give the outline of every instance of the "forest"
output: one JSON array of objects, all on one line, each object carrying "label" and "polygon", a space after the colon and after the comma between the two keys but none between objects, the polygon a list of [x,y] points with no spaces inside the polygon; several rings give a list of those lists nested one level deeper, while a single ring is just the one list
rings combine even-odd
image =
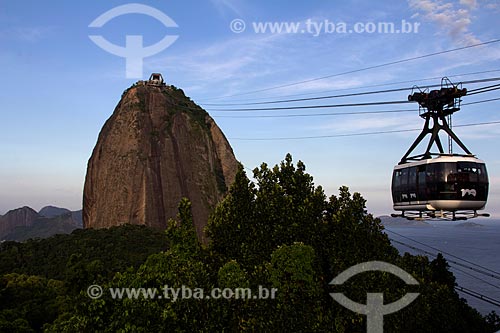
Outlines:
[{"label": "forest", "polygon": [[[289,153],[280,164],[270,167],[264,163],[253,171],[253,182],[241,166],[227,196],[216,207],[208,220],[206,231],[209,240],[207,244],[200,244],[194,230],[189,199],[180,200],[178,218],[169,220],[167,230],[161,231],[142,226],[127,225],[105,229],[76,230],[71,235],[57,235],[47,239],[31,239],[22,243],[6,241],[0,244],[0,332],[213,332],[217,331],[300,332],[366,332],[366,316],[350,311],[339,304],[329,295],[333,292],[342,292],[354,301],[366,304],[368,292],[384,292],[384,303],[396,301],[409,292],[419,292],[419,298],[398,312],[384,316],[384,332],[494,332],[500,328],[500,319],[494,312],[484,317],[469,305],[454,291],[455,279],[442,255],[432,261],[425,257],[399,253],[391,244],[379,220],[366,211],[366,202],[360,193],[350,193],[346,186],[340,187],[338,194],[327,197],[322,187],[317,186],[301,161],[294,164]],[[277,289],[276,298],[258,299],[149,299],[142,297],[115,299],[107,291],[111,288],[158,288],[164,286],[197,288],[249,288],[254,292],[261,286]],[[391,263],[407,271],[419,282],[419,286],[409,286],[392,274],[376,271],[359,274],[340,286],[330,285],[331,280],[351,266],[373,260]],[[99,284],[104,291],[102,297],[94,299],[87,294],[87,287]]]}]

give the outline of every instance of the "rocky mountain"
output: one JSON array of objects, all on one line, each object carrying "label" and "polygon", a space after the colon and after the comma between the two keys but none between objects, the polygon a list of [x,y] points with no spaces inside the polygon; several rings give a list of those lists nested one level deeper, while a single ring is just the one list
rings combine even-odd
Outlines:
[{"label": "rocky mountain", "polygon": [[3,237],[9,233],[17,227],[26,227],[31,226],[34,222],[39,216],[37,212],[30,207],[24,206],[25,207],[15,209],[8,211],[5,215],[0,217],[0,240],[4,239]]},{"label": "rocky mountain", "polygon": [[70,233],[74,230],[82,227],[82,215],[81,210],[73,212],[67,209],[51,206],[44,207],[38,213],[31,208],[26,206],[21,208],[15,209],[10,211],[3,216],[0,216],[0,241],[7,240],[23,241],[30,238],[44,238],[49,237],[55,234],[65,234]]},{"label": "rocky mountain", "polygon": [[223,196],[234,179],[238,167],[238,163],[226,138],[215,122],[206,112],[187,97],[181,89],[160,83],[140,81],[124,92],[112,115],[106,122],[101,131],[89,162],[84,188],[83,207],[83,223],[85,228],[105,228],[126,223],[146,225],[164,229],[169,218],[176,216],[178,203],[183,196],[189,198],[192,204],[193,220],[199,237],[203,240],[203,229],[207,222],[209,213]]}]

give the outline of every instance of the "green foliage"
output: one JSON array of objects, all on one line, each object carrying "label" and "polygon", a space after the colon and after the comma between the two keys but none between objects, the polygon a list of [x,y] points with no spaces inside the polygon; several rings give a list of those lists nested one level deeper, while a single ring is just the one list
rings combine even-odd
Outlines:
[{"label": "green foliage", "polygon": [[222,288],[229,288],[233,289],[238,288],[247,288],[250,286],[248,278],[248,275],[235,260],[231,260],[225,264],[219,269],[218,274],[218,285]]},{"label": "green foliage", "polygon": [[210,133],[210,129],[207,120],[208,113],[203,109],[186,96],[183,90],[172,85],[163,90],[163,93],[169,98],[173,99],[175,106],[179,106],[175,109],[175,113],[182,112],[188,114],[190,118],[193,122],[199,126],[208,133]]},{"label": "green foliage", "polygon": [[124,226],[98,230],[76,230],[70,235],[57,235],[47,239],[29,240],[23,243],[5,242],[0,244],[0,332],[29,332],[40,331],[44,325],[57,319],[69,325],[67,332],[81,331],[81,323],[76,325],[71,314],[76,305],[81,306],[88,298],[78,294],[92,284],[111,280],[116,272],[125,271],[130,267],[138,267],[145,262],[150,254],[157,253],[167,248],[167,241],[164,233],[142,226],[123,225]]},{"label": "green foliage", "polygon": [[173,294],[167,294],[171,298],[166,300],[163,288],[182,288],[183,286],[191,288],[207,288],[207,272],[203,263],[195,260],[177,248],[153,255],[138,269],[116,274],[113,280],[103,286],[105,291],[115,288],[149,288],[161,294],[162,298],[148,299],[141,294],[137,298],[113,299],[106,292],[104,297],[98,300],[83,299],[69,320],[57,322],[50,329],[56,331],[71,332],[73,328],[70,323],[78,323],[78,327],[81,331],[118,332],[159,332],[183,330],[194,331],[200,328],[209,315],[206,305],[202,301],[195,299],[173,301]]},{"label": "green foliage", "polygon": [[227,197],[219,204],[209,221],[207,231],[211,241],[211,249],[250,267],[267,259],[277,246],[285,244],[289,245],[298,242],[311,245],[316,250],[325,269],[330,270],[330,276],[364,259],[391,260],[397,256],[397,251],[391,247],[387,236],[383,234],[380,222],[365,212],[365,201],[357,192],[351,197],[347,187],[341,187],[339,197],[332,196],[328,202],[321,187],[315,187],[311,176],[305,172],[305,165],[299,161],[295,169],[291,156],[287,155],[285,161],[271,169],[264,163],[260,169],[254,170],[256,185],[250,182],[241,166]]},{"label": "green foliage", "polygon": [[37,276],[32,276],[12,273],[4,275],[0,277],[0,332],[31,332],[40,331],[45,323],[55,320],[63,308],[65,299],[65,290],[61,281],[50,280]]},{"label": "green foliage", "polygon": [[228,190],[221,162],[219,159],[217,159],[214,172],[217,184],[217,188],[219,192],[225,194]]},{"label": "green foliage", "polygon": [[441,253],[439,253],[436,259],[431,262],[432,276],[432,280],[447,286],[449,289],[453,289],[455,285],[455,278],[452,273],[448,270],[449,266],[445,259]]},{"label": "green foliage", "polygon": [[179,204],[178,211],[179,209],[178,220],[169,219],[166,234],[171,249],[176,249],[182,252],[189,253],[193,255],[199,254],[201,248],[194,227],[191,209],[191,202],[186,198],[182,198]]},{"label": "green foliage", "polygon": [[112,277],[115,272],[125,270],[130,266],[138,266],[144,262],[149,255],[166,249],[167,245],[165,234],[161,232],[144,226],[124,225],[124,226],[95,230],[91,229],[75,230],[71,235],[57,235],[47,239],[41,239],[29,240],[23,243],[11,242],[0,243],[0,275],[12,272],[31,275],[38,275],[51,279],[64,280],[66,276],[66,271],[70,258],[74,255],[80,258],[80,262],[86,265],[92,261],[99,260],[103,266],[102,276]]},{"label": "green foliage", "polygon": [[[400,255],[391,245],[379,220],[366,212],[364,198],[358,193],[351,194],[346,186],[340,187],[338,195],[327,198],[320,186],[316,187],[302,162],[293,165],[291,156],[287,155],[284,161],[271,169],[265,164],[254,170],[255,183],[249,181],[241,165],[227,196],[216,208],[209,220],[206,229],[210,242],[206,248],[198,243],[192,220],[190,201],[181,199],[177,219],[169,221],[164,234],[146,228],[127,226],[105,230],[78,231],[69,236],[58,236],[42,241],[29,241],[23,244],[7,242],[0,245],[0,318],[0,331],[19,332],[45,331],[50,332],[215,332],[221,331],[284,332],[366,332],[366,317],[344,308],[335,302],[329,294],[334,291],[341,292],[356,302],[365,303],[367,292],[383,292],[385,304],[395,301],[408,292],[420,292],[418,299],[402,310],[384,317],[384,332],[493,332],[500,327],[500,319],[494,312],[485,318],[465,303],[454,290],[455,281],[442,255],[431,261],[425,256]],[[330,286],[329,282],[337,275],[353,265],[373,260],[390,262],[404,269],[418,280],[420,286],[409,286],[392,274],[381,272],[367,272],[353,277],[341,286]],[[255,296],[266,295],[266,299],[250,298],[235,298],[173,299],[173,293],[165,294],[165,287],[203,289],[206,296],[212,288],[241,288]],[[86,295],[85,288],[92,283],[99,283],[104,289],[103,297],[93,300]],[[111,297],[110,288],[125,292],[125,288],[137,288],[143,292],[120,299]],[[144,297],[154,291],[163,297]]]},{"label": "green foliage", "polygon": [[[358,263],[374,260],[379,260],[393,263],[410,272],[421,282],[421,297],[402,311],[387,317],[386,332],[446,332],[450,326],[456,331],[486,331],[485,321],[461,300],[453,289],[454,279],[442,257],[431,263],[424,257],[400,256],[387,237],[379,220],[366,212],[366,202],[359,193],[351,194],[346,186],[340,187],[338,196],[332,196],[327,200],[321,187],[315,187],[311,176],[306,173],[304,164],[300,161],[294,167],[291,156],[287,155],[284,161],[271,169],[265,164],[254,170],[255,185],[249,181],[241,167],[227,197],[219,204],[209,221],[207,231],[210,238],[210,250],[227,261],[235,260],[256,280],[262,283],[271,282],[273,286],[279,286],[278,298],[273,302],[253,304],[256,308],[246,310],[250,329],[267,331],[288,329],[299,330],[319,330],[344,332],[365,331],[365,317],[343,308],[332,300],[328,293],[331,288],[328,284],[333,278],[346,269]],[[343,292],[352,299],[361,303],[366,303],[366,293],[378,290],[384,293],[384,299],[388,302],[395,301],[408,292],[408,287],[399,279],[387,273],[372,272],[360,275],[343,285]]]},{"label": "green foliage", "polygon": [[281,297],[288,298],[287,294],[299,293],[304,290],[308,295],[310,293],[315,294],[315,278],[317,275],[313,267],[315,255],[313,247],[298,243],[288,246],[286,245],[278,247],[272,254],[271,259],[271,264],[269,267],[270,277],[274,287],[279,288],[282,292]]},{"label": "green foliage", "polygon": [[[191,290],[198,288],[209,290],[209,281],[210,275],[204,262],[200,259],[202,255],[202,249],[197,240],[192,219],[191,204],[185,197],[179,204],[178,220],[170,220],[166,233],[168,239],[169,247],[167,251],[150,255],[146,261],[137,269],[130,269],[122,273],[117,273],[112,280],[104,284],[103,288],[106,292],[111,288],[141,288],[159,293],[160,297],[148,298],[141,294],[134,298],[113,299],[110,293],[105,293],[100,300],[82,299],[74,309],[72,316],[62,317],[51,326],[50,330],[65,332],[71,332],[76,329],[82,331],[119,332],[158,332],[181,331],[197,331],[204,326],[210,316],[210,312],[206,303],[195,298],[174,301],[174,295],[166,288],[183,288]],[[209,325],[206,330],[211,332]]]},{"label": "green foliage", "polygon": [[226,197],[215,209],[214,213],[209,220],[207,228],[207,234],[211,241],[211,248],[216,252],[229,258],[239,260],[243,258],[248,246],[249,240],[245,237],[255,230],[253,220],[253,213],[255,206],[254,200],[255,192],[254,185],[250,182],[246,176],[242,165],[240,165],[233,184],[230,189],[229,193]]},{"label": "green foliage", "polygon": [[491,332],[498,332],[496,331],[500,330],[500,316],[494,311],[493,311],[485,317],[488,327],[488,331]]},{"label": "green foliage", "polygon": [[317,279],[321,275],[314,269],[315,263],[315,252],[312,247],[301,243],[293,243],[295,244],[281,246],[274,251],[271,256],[271,261],[268,267],[270,278],[272,286],[278,290],[277,308],[274,312],[273,317],[277,319],[273,324],[275,330],[283,331],[292,326],[295,330],[302,331],[314,328],[318,329],[318,325],[320,320],[319,315],[321,311],[321,291],[322,287]]}]

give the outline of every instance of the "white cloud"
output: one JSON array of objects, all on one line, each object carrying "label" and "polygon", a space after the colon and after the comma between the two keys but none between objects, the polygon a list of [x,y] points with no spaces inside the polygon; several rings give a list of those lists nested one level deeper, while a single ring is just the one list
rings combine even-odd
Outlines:
[{"label": "white cloud", "polygon": [[191,89],[195,89],[203,92],[208,90],[217,95],[228,95],[240,92],[240,89],[248,90],[247,83],[253,79],[263,77],[273,73],[273,66],[277,61],[276,57],[272,57],[273,50],[278,47],[275,39],[284,38],[278,35],[271,36],[237,37],[222,41],[203,47],[198,46],[181,54],[148,60],[147,66],[152,70],[164,70],[168,73],[175,73],[191,84]]},{"label": "white cloud", "polygon": [[460,4],[467,6],[472,9],[473,9],[477,7],[477,0],[460,0]]},{"label": "white cloud", "polygon": [[[280,96],[308,94],[352,88],[399,79],[400,75],[404,75],[407,68],[396,67],[386,68],[324,79],[297,85],[291,85],[254,94],[245,94],[249,92],[306,80],[316,77],[366,66],[366,61],[378,57],[387,50],[373,51],[379,49],[384,36],[368,40],[355,46],[344,36],[328,36],[324,38],[315,38],[298,34],[253,34],[249,31],[240,35],[231,35],[226,39],[207,44],[200,44],[167,56],[148,59],[146,65],[153,71],[163,71],[173,79],[172,83],[182,85],[187,92],[200,102],[219,96],[242,95],[231,97],[232,102],[254,99],[265,99]],[[455,8],[459,4],[438,0],[410,0],[410,5],[423,16],[427,17],[427,11],[434,13],[433,20],[443,26],[446,32],[462,40],[466,39],[470,42],[476,39],[467,29],[471,19],[467,9]],[[447,73],[453,69],[483,61],[491,61],[499,58],[499,50],[490,47],[477,49],[477,54],[472,57],[464,57],[460,54],[448,54],[440,67],[440,72]],[[419,50],[418,45],[412,45],[412,49],[406,49],[398,58],[419,56],[427,50]],[[450,11],[458,19],[450,23]],[[224,0],[212,0],[220,6],[224,4]]]},{"label": "white cloud", "polygon": [[440,27],[442,31],[449,35],[453,40],[458,41],[465,45],[470,45],[480,43],[480,41],[469,29],[472,22],[472,16],[469,10],[476,8],[477,5],[476,0],[460,0],[460,5],[467,8],[456,8],[455,4],[451,2],[445,2],[441,0],[408,0],[410,8],[416,11],[419,17],[434,22]]},{"label": "white cloud", "polygon": [[492,2],[488,3],[484,6],[488,9],[492,9],[498,11],[499,7],[500,9],[500,4],[496,2]]}]

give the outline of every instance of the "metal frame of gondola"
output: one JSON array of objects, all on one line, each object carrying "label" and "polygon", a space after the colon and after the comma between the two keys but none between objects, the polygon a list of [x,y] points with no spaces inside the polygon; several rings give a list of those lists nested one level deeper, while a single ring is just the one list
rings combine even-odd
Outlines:
[{"label": "metal frame of gondola", "polygon": [[[461,88],[461,84],[453,85],[448,78],[443,78],[441,84],[441,89],[428,92],[420,90],[418,87],[414,87],[411,94],[407,97],[409,101],[414,101],[419,103],[419,114],[425,121],[422,131],[402,158],[399,164],[404,164],[409,162],[432,158],[432,156],[441,155],[466,156],[474,156],[453,131],[449,125],[450,119],[452,114],[460,110],[461,97],[465,96],[467,92],[466,88]],[[410,156],[413,151],[430,133],[430,138],[425,152],[422,154]],[[450,138],[448,154],[445,152],[439,136],[440,131],[444,131]],[[452,154],[451,149],[451,142],[454,141],[465,153],[466,155]],[[431,150],[435,144],[440,153],[432,153]],[[414,91],[418,89],[418,93]]]}]

